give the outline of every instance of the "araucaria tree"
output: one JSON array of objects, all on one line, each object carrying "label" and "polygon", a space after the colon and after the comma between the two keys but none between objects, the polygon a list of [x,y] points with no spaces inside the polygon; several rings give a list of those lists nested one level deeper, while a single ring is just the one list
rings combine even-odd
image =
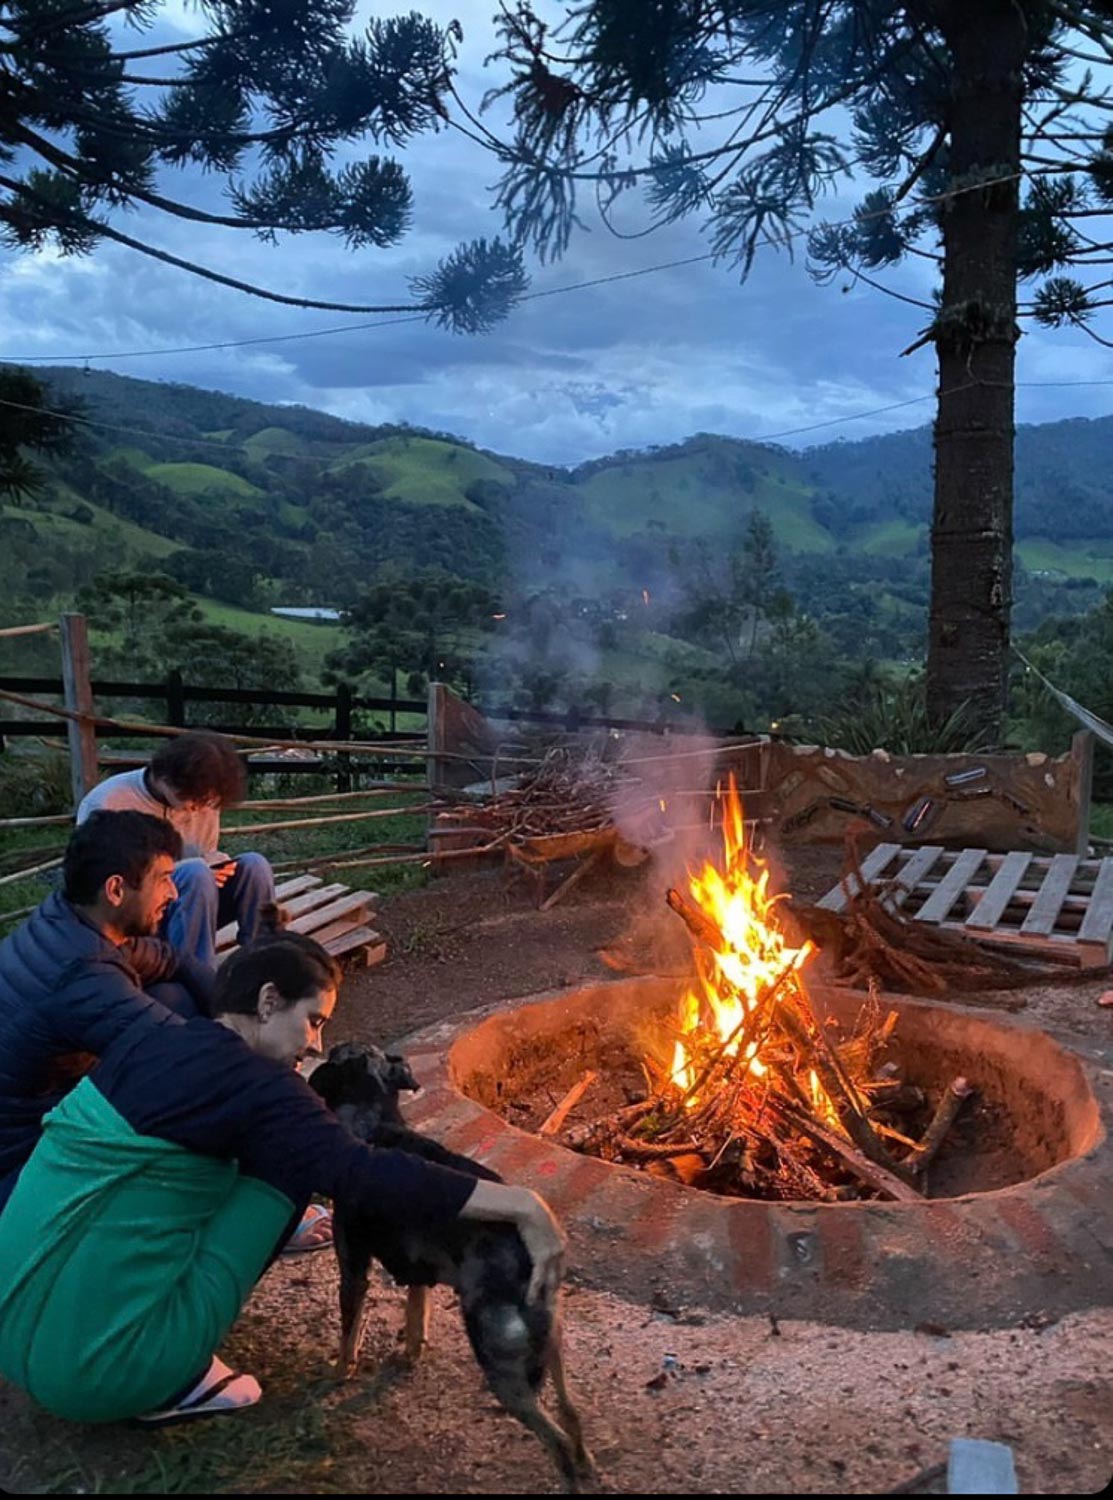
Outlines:
[{"label": "araucaria tree", "polygon": [[[1111,297],[1113,186],[1113,7],[1099,0],[594,0],[576,0],[553,29],[527,3],[503,6],[501,58],[513,76],[498,93],[511,99],[516,125],[512,140],[489,139],[506,164],[499,195],[513,238],[551,256],[566,250],[585,197],[607,220],[619,197],[640,190],[656,223],[699,214],[715,254],[745,275],[763,245],[792,250],[806,236],[811,270],[820,280],[855,278],[884,291],[884,272],[911,255],[938,267],[938,288],[909,351],[934,344],[939,371],[928,680],[929,711],[940,720],[963,702],[991,729],[1001,728],[1006,701],[1011,583],[1015,349],[1024,319],[1085,329]],[[847,182],[864,186],[854,213],[835,222],[820,221],[819,199]]]},{"label": "araucaria tree", "polygon": [[[411,283],[409,301],[399,304],[345,303],[283,294],[169,252],[122,228],[122,209],[145,208],[178,219],[274,239],[279,233],[321,231],[340,236],[352,250],[393,245],[411,222],[412,193],[405,171],[387,152],[446,122],[458,26],[440,27],[418,14],[371,21],[362,37],[348,35],[356,0],[199,0],[205,33],[190,40],[143,46],[134,29],[158,19],[164,0],[0,0],[0,234],[10,246],[35,249],[52,242],[67,254],[83,254],[107,240],[218,283],[284,304],[349,312],[420,311],[458,331],[482,331],[503,316],[525,287],[519,254],[497,241],[475,240]],[[214,213],[166,189],[166,169],[192,167],[220,174],[227,180],[228,212]],[[366,142],[376,149],[359,159],[336,161]]]}]

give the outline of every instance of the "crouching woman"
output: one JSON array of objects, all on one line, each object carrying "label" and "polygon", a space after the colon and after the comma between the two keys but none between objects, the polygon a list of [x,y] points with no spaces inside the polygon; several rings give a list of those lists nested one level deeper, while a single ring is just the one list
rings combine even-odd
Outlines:
[{"label": "crouching woman", "polygon": [[155,1425],[236,1409],[260,1398],[255,1378],[231,1371],[214,1355],[262,1272],[298,1221],[312,1192],[328,1195],[407,1224],[433,1228],[459,1218],[513,1222],[532,1257],[534,1293],[560,1271],[562,1232],[542,1200],[527,1190],[481,1181],[395,1151],[370,1149],[347,1132],[294,1068],[301,1059],[320,1050],[321,1031],[335,1006],[339,969],[323,948],[308,939],[285,935],[234,956],[220,972],[212,1019],[196,1019],[172,1028],[138,1020],[107,1048],[96,1068],[46,1117],[42,1136],[0,1217],[0,1373],[58,1416],[92,1423],[136,1417]]}]

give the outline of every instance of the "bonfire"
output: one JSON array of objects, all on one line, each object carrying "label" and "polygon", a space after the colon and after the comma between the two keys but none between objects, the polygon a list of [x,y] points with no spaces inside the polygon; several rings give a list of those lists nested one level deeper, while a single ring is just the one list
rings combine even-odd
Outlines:
[{"label": "bonfire", "polygon": [[723,858],[689,873],[687,892],[669,890],[668,905],[685,921],[692,939],[694,976],[665,1032],[642,1062],[649,1089],[645,1098],[601,1120],[569,1129],[565,1143],[590,1154],[672,1175],[687,1183],[735,1196],[832,1201],[862,1198],[919,1199],[926,1189],[927,1168],[971,1091],[964,1078],[955,1078],[933,1108],[924,1091],[905,1082],[890,1047],[897,1012],[885,1011],[874,988],[864,998],[855,1024],[845,1031],[817,1016],[807,988],[807,969],[817,950],[811,940],[793,941],[782,919],[784,894],[773,893],[771,868],[750,847],[740,800],[733,779],[722,797]]}]

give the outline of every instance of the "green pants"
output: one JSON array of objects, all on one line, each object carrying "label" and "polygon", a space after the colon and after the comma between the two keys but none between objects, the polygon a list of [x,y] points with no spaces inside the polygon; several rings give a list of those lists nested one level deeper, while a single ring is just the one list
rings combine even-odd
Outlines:
[{"label": "green pants", "polygon": [[46,1118],[44,1134],[0,1216],[0,1373],[56,1415],[89,1423],[127,1418],[163,1405],[203,1372],[232,1325],[294,1211],[294,1204],[270,1185],[240,1175],[235,1162],[201,1156],[159,1139],[137,1134],[86,1079]]}]

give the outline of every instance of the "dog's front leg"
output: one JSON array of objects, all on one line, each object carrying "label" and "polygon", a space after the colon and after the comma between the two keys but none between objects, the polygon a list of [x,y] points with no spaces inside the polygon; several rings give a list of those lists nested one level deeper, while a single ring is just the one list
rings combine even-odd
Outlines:
[{"label": "dog's front leg", "polygon": [[430,1298],[430,1288],[426,1286],[411,1286],[408,1290],[405,1319],[404,1344],[404,1357],[408,1363],[416,1363],[424,1349],[428,1339],[429,1323],[431,1307]]}]

